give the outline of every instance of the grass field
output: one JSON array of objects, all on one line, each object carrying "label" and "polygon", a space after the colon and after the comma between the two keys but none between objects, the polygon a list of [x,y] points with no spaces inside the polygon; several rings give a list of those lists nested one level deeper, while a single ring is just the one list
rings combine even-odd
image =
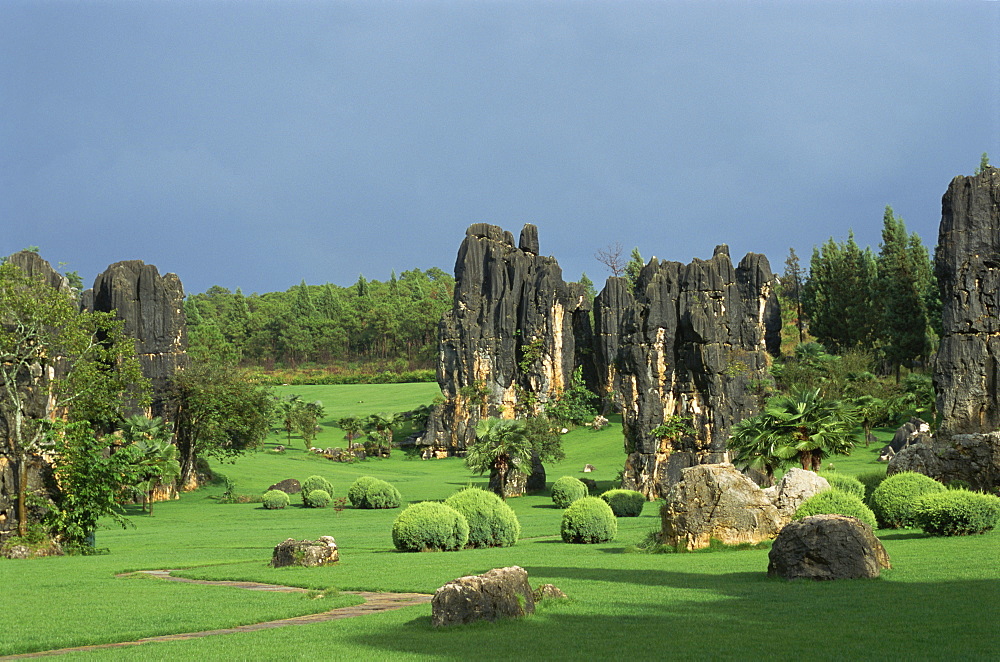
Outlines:
[{"label": "grass field", "polygon": [[[98,531],[98,546],[110,548],[110,555],[0,562],[5,607],[0,622],[0,655],[133,639],[152,635],[219,628],[321,611],[355,601],[350,595],[323,598],[174,583],[150,578],[116,578],[116,574],[137,569],[184,568],[183,575],[196,578],[254,580],[323,589],[431,592],[452,578],[511,564],[527,568],[532,585],[551,581],[569,594],[571,601],[543,605],[538,614],[520,621],[434,630],[428,605],[327,623],[75,654],[69,658],[142,659],[507,659],[646,659],[671,657],[709,659],[996,659],[998,642],[994,617],[1000,607],[1000,534],[936,540],[914,530],[879,532],[894,565],[880,580],[819,583],[787,582],[766,577],[767,550],[651,555],[632,551],[659,524],[656,504],[648,504],[640,518],[621,518],[618,539],[603,545],[566,545],[558,537],[561,514],[546,493],[510,500],[523,526],[522,540],[513,548],[420,554],[396,553],[389,532],[398,511],[304,510],[295,499],[286,510],[266,511],[258,504],[219,504],[222,481],[173,502],[157,504],[155,516],[133,513],[134,529]],[[398,486],[406,503],[445,497],[467,484],[485,484],[486,478],[470,474],[459,459],[421,461],[395,451],[392,457],[346,465],[309,455],[295,437],[285,454],[264,451],[216,468],[234,483],[238,492],[259,493],[277,480],[320,474],[331,480],[339,497],[358,475],[374,475]],[[287,387],[307,400],[322,399],[330,417],[411,409],[436,395],[434,384]],[[599,433],[580,428],[563,437],[568,459],[547,468],[550,482],[563,475],[581,476],[583,464],[592,463],[601,489],[610,486],[623,461],[620,427],[613,425]],[[267,565],[273,546],[286,538],[312,538],[335,535],[343,560],[334,567],[272,569]],[[833,461],[836,470],[853,474],[878,468],[875,446]],[[344,445],[337,428],[325,427],[320,445]],[[286,442],[282,435],[273,434],[266,448]]]}]

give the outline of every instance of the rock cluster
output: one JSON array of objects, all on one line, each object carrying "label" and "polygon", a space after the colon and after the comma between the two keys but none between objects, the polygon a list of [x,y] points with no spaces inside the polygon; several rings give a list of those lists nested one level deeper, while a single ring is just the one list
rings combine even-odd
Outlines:
[{"label": "rock cluster", "polygon": [[432,599],[432,625],[443,626],[469,623],[481,620],[494,621],[501,619],[522,617],[535,611],[535,598],[528,581],[527,571],[518,566],[493,569],[481,575],[463,577],[453,580],[438,588]]},{"label": "rock cluster", "polygon": [[339,561],[339,554],[338,547],[334,538],[330,536],[321,536],[317,541],[306,540],[298,541],[290,538],[281,543],[274,548],[270,565],[275,568],[295,565],[309,567],[328,565]]},{"label": "rock cluster", "polygon": [[[791,468],[786,473],[774,488],[774,503],[780,514],[785,521],[790,521],[803,502],[816,494],[831,489],[829,482],[824,478],[813,472],[799,468]],[[769,490],[764,490],[766,494]]]},{"label": "rock cluster", "polygon": [[789,524],[782,529],[769,552],[768,575],[790,579],[832,580],[837,579],[874,578],[879,577],[881,569],[891,567],[885,548],[868,526],[856,518],[839,515],[815,515]]}]

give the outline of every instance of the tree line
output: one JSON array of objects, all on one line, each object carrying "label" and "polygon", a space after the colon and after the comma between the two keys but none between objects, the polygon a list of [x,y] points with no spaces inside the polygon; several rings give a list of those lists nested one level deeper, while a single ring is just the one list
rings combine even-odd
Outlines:
[{"label": "tree line", "polygon": [[239,288],[234,292],[216,285],[201,294],[190,295],[185,303],[189,334],[189,351],[194,359],[213,359],[226,363],[272,369],[276,366],[293,368],[312,363],[328,365],[358,363],[378,364],[396,370],[434,367],[437,351],[437,328],[442,315],[451,308],[455,282],[452,276],[436,268],[405,271],[397,277],[394,271],[389,281],[366,280],[363,274],[353,286],[343,287],[332,284],[308,285],[304,282],[285,291],[245,296]]}]

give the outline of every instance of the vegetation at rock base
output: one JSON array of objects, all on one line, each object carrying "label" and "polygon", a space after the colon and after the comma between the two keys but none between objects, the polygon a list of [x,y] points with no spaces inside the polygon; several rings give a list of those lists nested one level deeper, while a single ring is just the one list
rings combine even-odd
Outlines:
[{"label": "vegetation at rock base", "polygon": [[491,472],[491,484],[495,482],[494,491],[503,499],[511,472],[527,473],[530,469],[532,446],[525,432],[523,421],[489,418],[479,422],[476,440],[468,450],[465,460],[467,467],[479,474]]},{"label": "vegetation at rock base", "polygon": [[826,479],[830,484],[833,489],[852,495],[864,502],[866,494],[865,485],[855,477],[831,471],[822,471],[817,474]]}]

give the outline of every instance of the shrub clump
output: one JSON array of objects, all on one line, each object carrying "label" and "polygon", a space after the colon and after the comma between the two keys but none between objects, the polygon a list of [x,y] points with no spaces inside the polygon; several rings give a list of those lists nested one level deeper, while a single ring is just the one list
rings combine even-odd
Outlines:
[{"label": "shrub clump", "polygon": [[867,505],[871,506],[871,498],[874,491],[885,479],[887,475],[883,469],[882,471],[874,471],[864,472],[856,476],[856,479],[861,482],[865,489],[865,494],[863,499]]},{"label": "shrub clump", "polygon": [[439,502],[419,502],[408,507],[398,515],[392,526],[392,535],[394,546],[401,551],[443,551],[458,550],[465,546],[469,538],[469,525],[465,516],[446,504]]},{"label": "shrub clump", "polygon": [[330,503],[332,499],[331,495],[326,490],[320,489],[313,489],[305,499],[306,505],[311,508],[326,508]]},{"label": "shrub clump", "polygon": [[642,493],[633,490],[617,489],[613,489],[607,491],[600,495],[601,499],[608,503],[616,517],[638,517],[641,513],[644,506],[647,501],[645,497]]},{"label": "shrub clump", "polygon": [[564,476],[554,482],[551,489],[551,493],[552,499],[556,506],[564,509],[577,500],[589,496],[589,491],[586,485],[576,477],[570,476]]},{"label": "shrub clump", "polygon": [[312,506],[310,503],[310,493],[316,490],[321,490],[327,493],[328,503],[334,492],[332,484],[326,479],[317,475],[308,477],[302,484],[301,491],[304,505],[308,507],[326,507],[324,506]]},{"label": "shrub clump", "polygon": [[348,490],[348,498],[354,508],[371,509],[387,509],[399,507],[401,500],[401,496],[398,490],[388,482],[368,476],[362,476],[357,479]]},{"label": "shrub clump", "polygon": [[879,521],[888,528],[900,528],[914,526],[913,516],[917,498],[927,494],[946,491],[944,485],[925,475],[914,472],[902,472],[888,477],[874,490],[871,500],[871,507]]},{"label": "shrub clump", "polygon": [[826,479],[832,488],[854,496],[863,501],[866,495],[866,489],[864,484],[855,477],[835,472],[820,472],[818,475]]},{"label": "shrub clump", "polygon": [[270,490],[265,492],[262,498],[263,507],[266,509],[282,509],[289,505],[290,501],[289,495],[285,492],[280,490]]},{"label": "shrub clump", "polygon": [[869,525],[873,530],[877,528],[877,522],[873,511],[857,496],[834,488],[817,494],[805,500],[798,508],[793,516],[793,520],[798,520],[810,516],[824,514],[836,514],[854,517]]},{"label": "shrub clump", "polygon": [[918,498],[914,506],[913,519],[915,524],[928,534],[938,536],[950,536],[980,534],[993,529],[1000,519],[1000,497],[961,489],[954,489],[924,495]]},{"label": "shrub clump", "polygon": [[469,488],[460,491],[447,498],[444,503],[459,512],[467,519],[469,527],[468,546],[480,548],[513,546],[519,537],[521,529],[520,524],[513,509],[495,493],[477,488]]},{"label": "shrub clump", "polygon": [[565,543],[598,543],[612,541],[617,533],[617,519],[608,503],[597,497],[586,496],[575,501],[566,510],[561,521],[561,536]]}]

